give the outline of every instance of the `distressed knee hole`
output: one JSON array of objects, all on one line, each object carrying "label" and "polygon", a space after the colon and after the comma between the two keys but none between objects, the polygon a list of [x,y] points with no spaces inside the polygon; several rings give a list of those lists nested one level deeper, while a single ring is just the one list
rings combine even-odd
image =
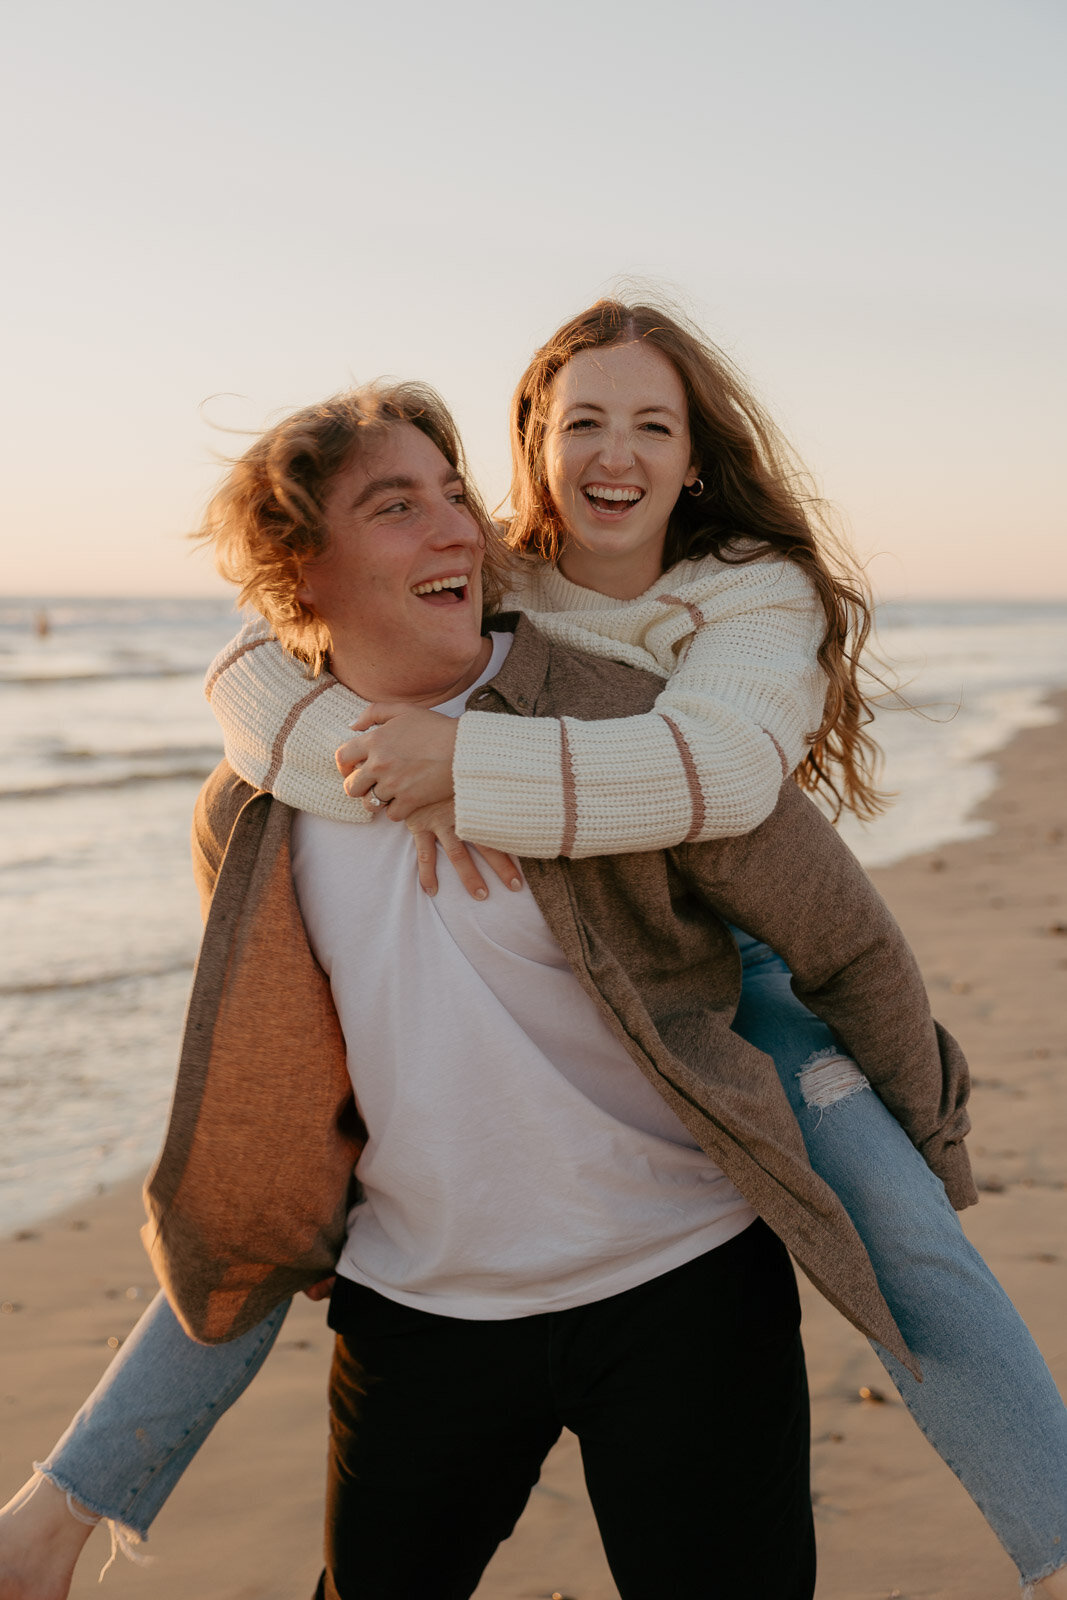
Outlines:
[{"label": "distressed knee hole", "polygon": [[870,1084],[853,1059],[839,1052],[822,1052],[797,1074],[804,1101],[809,1107],[825,1109],[869,1088]]}]

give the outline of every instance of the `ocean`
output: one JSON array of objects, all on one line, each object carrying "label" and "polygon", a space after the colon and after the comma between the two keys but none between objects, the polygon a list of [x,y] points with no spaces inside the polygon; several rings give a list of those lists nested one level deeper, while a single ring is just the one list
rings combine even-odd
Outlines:
[{"label": "ocean", "polygon": [[[198,787],[220,757],[221,741],[201,689],[204,669],[239,624],[227,600],[46,600],[0,601],[0,818],[0,1128],[0,1232],[14,1231],[146,1168],[160,1143],[199,931],[199,913],[188,864],[189,818]],[[878,647],[915,710],[883,706],[875,728],[886,755],[884,785],[898,795],[888,814],[866,828],[846,820],[842,830],[863,862],[877,867],[984,829],[970,814],[994,785],[990,756],[1020,729],[1052,719],[1044,697],[1067,684],[1067,604],[930,603],[881,607]]]}]

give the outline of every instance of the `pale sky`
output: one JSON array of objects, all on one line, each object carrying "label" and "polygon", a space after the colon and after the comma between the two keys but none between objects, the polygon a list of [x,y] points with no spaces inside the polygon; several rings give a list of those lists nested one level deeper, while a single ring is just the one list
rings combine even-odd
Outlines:
[{"label": "pale sky", "polygon": [[738,361],[841,512],[882,596],[1067,597],[1063,472],[1064,400],[1064,13],[1055,0],[701,0],[700,4],[540,0],[538,4],[340,0],[36,0],[7,15],[0,94],[8,175],[2,202],[8,335],[2,400],[5,548],[3,587],[9,593],[208,593],[220,587],[207,559],[183,544],[219,472],[216,455],[242,445],[212,424],[255,432],[280,412],[381,373],[432,381],[455,409],[481,487],[493,504],[507,489],[507,398],[531,351],[561,321],[627,276],[667,291]]}]

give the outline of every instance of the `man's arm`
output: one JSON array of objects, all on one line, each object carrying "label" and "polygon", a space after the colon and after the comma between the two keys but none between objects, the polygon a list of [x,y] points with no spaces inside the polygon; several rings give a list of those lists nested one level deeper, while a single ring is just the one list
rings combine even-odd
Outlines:
[{"label": "man's arm", "polygon": [[957,1209],[977,1201],[963,1140],[971,1125],[965,1108],[970,1082],[966,1062],[956,1041],[934,1022],[918,965],[891,913],[858,862],[817,807],[788,780],[771,817],[747,836],[679,848],[675,857],[692,886],[723,916],[772,947],[790,965],[796,996],[830,1027],[943,1182]]}]

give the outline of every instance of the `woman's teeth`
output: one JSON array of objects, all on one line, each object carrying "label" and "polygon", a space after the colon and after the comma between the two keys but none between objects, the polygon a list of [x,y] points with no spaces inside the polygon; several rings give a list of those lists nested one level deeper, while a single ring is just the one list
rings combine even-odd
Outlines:
[{"label": "woman's teeth", "polygon": [[443,590],[454,590],[465,589],[468,581],[466,577],[458,576],[432,580],[413,587],[412,592],[417,596],[439,592]]},{"label": "woman's teeth", "polygon": [[643,491],[636,488],[614,488],[591,486],[584,489],[584,493],[591,501],[628,502],[635,502],[643,498]]}]

